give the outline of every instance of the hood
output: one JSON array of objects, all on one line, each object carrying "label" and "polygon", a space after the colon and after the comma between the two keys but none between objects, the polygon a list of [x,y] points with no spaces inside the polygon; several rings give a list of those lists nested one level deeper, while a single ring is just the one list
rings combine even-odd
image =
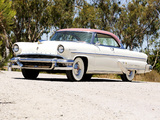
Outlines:
[{"label": "hood", "polygon": [[14,43],[18,45],[20,50],[19,51],[17,54],[46,54],[57,55],[57,46],[61,43],[54,41],[40,41],[32,43],[30,42],[22,42]]},{"label": "hood", "polygon": [[[62,45],[66,48],[64,49],[69,49],[71,47],[76,49],[79,45],[76,44],[83,44],[79,46],[88,46],[87,42],[86,44],[85,44],[81,42],[76,42],[60,41],[39,41],[37,42],[32,43],[30,42],[22,42],[14,43],[18,45],[20,50],[18,51],[20,52],[15,53],[16,55],[21,54],[43,54],[56,55],[60,54],[57,51],[57,47],[60,45]],[[83,50],[83,48],[82,47],[78,48]]]}]

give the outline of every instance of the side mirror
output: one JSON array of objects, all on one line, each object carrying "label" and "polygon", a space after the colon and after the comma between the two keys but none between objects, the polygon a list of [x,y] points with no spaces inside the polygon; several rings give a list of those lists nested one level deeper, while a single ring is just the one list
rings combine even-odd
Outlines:
[{"label": "side mirror", "polygon": [[98,40],[95,45],[98,46],[100,45],[100,42]]}]

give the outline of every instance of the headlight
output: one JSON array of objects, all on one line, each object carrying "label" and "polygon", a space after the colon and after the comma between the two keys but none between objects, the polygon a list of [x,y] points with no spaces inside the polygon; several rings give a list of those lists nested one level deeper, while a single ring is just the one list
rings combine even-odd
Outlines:
[{"label": "headlight", "polygon": [[59,53],[63,53],[64,51],[64,46],[63,45],[59,45],[57,49],[57,50]]},{"label": "headlight", "polygon": [[19,46],[16,44],[14,44],[12,50],[13,48],[13,52],[18,52],[19,50]]}]

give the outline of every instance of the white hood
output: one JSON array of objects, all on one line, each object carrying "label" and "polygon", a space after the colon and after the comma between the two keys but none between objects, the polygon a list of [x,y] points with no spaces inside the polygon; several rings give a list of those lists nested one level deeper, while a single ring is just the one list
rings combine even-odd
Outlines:
[{"label": "white hood", "polygon": [[15,43],[18,45],[20,49],[20,53],[17,54],[48,54],[57,55],[57,47],[60,43],[59,42],[51,41],[44,41],[42,42],[37,42],[33,43],[29,42],[21,42]]}]

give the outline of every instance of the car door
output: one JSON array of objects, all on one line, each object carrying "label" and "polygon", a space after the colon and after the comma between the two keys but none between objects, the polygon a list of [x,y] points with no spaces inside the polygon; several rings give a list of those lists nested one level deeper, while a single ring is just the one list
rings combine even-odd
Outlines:
[{"label": "car door", "polygon": [[109,35],[97,33],[95,37],[94,42],[96,47],[95,64],[96,70],[102,72],[118,72],[119,70],[118,66],[117,65],[117,57],[115,53],[115,49],[119,47],[119,45],[114,38],[113,38]]}]

